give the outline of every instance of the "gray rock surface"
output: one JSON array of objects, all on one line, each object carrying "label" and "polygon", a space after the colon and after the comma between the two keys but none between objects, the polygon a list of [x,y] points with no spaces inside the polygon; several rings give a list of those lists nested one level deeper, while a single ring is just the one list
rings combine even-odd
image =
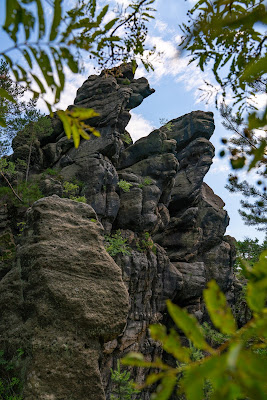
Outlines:
[{"label": "gray rock surface", "polygon": [[[214,148],[209,140],[214,130],[213,114],[209,112],[195,111],[175,119],[134,143],[125,129],[130,117],[129,111],[154,92],[145,78],[135,79],[129,64],[89,77],[78,91],[73,106],[93,108],[101,115],[87,122],[100,130],[101,136],[82,141],[77,150],[65,136],[62,125],[55,114],[51,120],[53,133],[35,143],[29,179],[35,179],[46,198],[37,201],[27,213],[27,224],[21,235],[17,222],[26,222],[24,209],[5,197],[0,211],[0,304],[3,310],[0,323],[0,345],[15,350],[26,343],[24,400],[55,400],[110,399],[112,388],[110,368],[116,368],[117,360],[129,351],[138,350],[149,360],[162,355],[162,348],[149,337],[148,324],[167,320],[165,300],[170,299],[194,313],[201,323],[207,318],[201,292],[210,279],[216,279],[231,303],[235,302],[235,290],[239,290],[233,275],[234,243],[230,237],[224,236],[229,219],[222,200],[203,181],[214,156]],[[127,252],[119,252],[111,258],[103,246],[104,236],[116,233],[123,237],[128,247]],[[85,196],[87,204],[57,197],[70,197],[65,188],[66,181],[75,185],[75,197]],[[23,139],[18,136],[14,141],[13,160],[27,152]],[[141,369],[131,369],[131,377],[142,383],[146,373]],[[150,393],[148,389],[141,394],[141,400],[150,400]],[[2,258],[8,254],[8,262]]]},{"label": "gray rock surface", "polygon": [[[115,339],[124,327],[128,309],[128,294],[122,280],[120,268],[107,253],[103,245],[103,229],[90,205],[60,198],[56,195],[38,200],[28,212],[22,241],[17,253],[17,266],[1,280],[0,291],[0,300],[2,313],[1,324],[1,346],[10,339],[11,334],[16,329],[28,357],[23,394],[24,400],[43,399],[52,399],[63,400],[72,398],[78,399],[101,400],[105,399],[99,368],[99,361],[101,354],[101,343]],[[15,301],[23,310],[22,316],[20,310],[10,315],[10,310]],[[9,289],[12,284],[17,288],[15,292]],[[12,302],[5,303],[13,293]],[[3,323],[6,329],[3,333]]]}]

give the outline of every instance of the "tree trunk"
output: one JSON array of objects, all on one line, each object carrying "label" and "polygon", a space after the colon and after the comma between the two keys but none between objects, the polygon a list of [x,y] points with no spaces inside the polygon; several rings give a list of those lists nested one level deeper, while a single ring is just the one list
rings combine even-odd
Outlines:
[{"label": "tree trunk", "polygon": [[23,202],[23,201],[15,191],[8,179],[1,170],[0,173],[7,183],[8,185],[11,189],[16,198],[21,202]]},{"label": "tree trunk", "polygon": [[29,173],[30,164],[31,156],[33,141],[33,137],[30,144],[29,154],[28,157],[27,166],[25,180],[26,184],[27,184]]}]

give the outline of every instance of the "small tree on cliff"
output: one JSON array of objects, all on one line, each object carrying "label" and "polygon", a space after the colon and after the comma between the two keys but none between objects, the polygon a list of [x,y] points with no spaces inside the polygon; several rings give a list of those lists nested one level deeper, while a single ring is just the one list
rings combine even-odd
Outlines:
[{"label": "small tree on cliff", "polygon": [[30,122],[36,120],[36,101],[31,100],[27,102],[23,100],[26,90],[26,88],[18,84],[11,79],[7,62],[0,60],[0,89],[5,90],[10,98],[0,97],[0,116],[6,120],[6,126],[0,126],[0,157],[9,154],[11,151],[11,145],[12,141],[18,132],[23,130],[24,127]]},{"label": "small tree on cliff", "polygon": [[239,269],[239,271],[242,267],[242,259],[245,259],[248,264],[252,267],[256,262],[258,262],[260,255],[263,251],[267,249],[267,236],[264,241],[261,243],[259,243],[259,239],[255,238],[255,239],[246,238],[242,241],[237,241],[236,244],[237,253],[237,257],[235,265],[235,270]]},{"label": "small tree on cliff", "polygon": [[26,164],[25,182],[27,183],[29,175],[32,152],[34,143],[38,138],[50,135],[53,131],[50,120],[37,110],[31,115],[32,120],[28,123],[20,134],[26,138],[27,143],[29,147],[29,150],[26,161],[25,159]]}]

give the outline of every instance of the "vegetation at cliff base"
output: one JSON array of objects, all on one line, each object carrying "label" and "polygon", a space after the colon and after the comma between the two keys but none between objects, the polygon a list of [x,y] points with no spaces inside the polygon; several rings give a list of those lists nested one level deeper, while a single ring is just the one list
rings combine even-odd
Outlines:
[{"label": "vegetation at cliff base", "polygon": [[10,361],[7,359],[3,350],[0,350],[0,400],[21,400],[24,398],[20,394],[22,390],[22,382],[17,376],[17,371],[21,362],[21,358],[24,353],[22,349],[18,349]]},{"label": "vegetation at cliff base", "polygon": [[69,198],[72,200],[79,202],[86,203],[86,199],[85,196],[79,196],[79,185],[66,181],[65,181],[63,185],[63,191],[64,197]]},{"label": "vegetation at cliff base", "polygon": [[120,230],[117,230],[117,231],[109,235],[105,235],[105,247],[107,252],[113,257],[114,257],[118,254],[126,255],[130,255],[131,253],[131,249],[127,243],[127,239],[123,238]]},{"label": "vegetation at cliff base", "polygon": [[[118,359],[117,364],[117,368],[115,369],[111,369],[112,392],[110,396],[110,400],[129,400],[133,399],[133,395],[140,393],[141,392],[134,387],[134,382],[130,377],[130,372],[125,371],[121,371],[120,361]],[[134,398],[137,399],[136,396]]]}]

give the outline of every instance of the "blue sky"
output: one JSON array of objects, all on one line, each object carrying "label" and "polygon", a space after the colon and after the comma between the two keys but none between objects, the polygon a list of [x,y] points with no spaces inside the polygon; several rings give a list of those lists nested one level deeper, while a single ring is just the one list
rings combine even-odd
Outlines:
[{"label": "blue sky", "polygon": [[[213,164],[204,181],[226,202],[225,208],[228,212],[230,217],[230,224],[226,233],[234,236],[238,241],[247,237],[263,239],[264,233],[245,225],[238,213],[239,203],[242,196],[235,194],[230,194],[225,187],[228,175],[231,171],[228,159],[221,159],[218,155],[222,147],[220,139],[230,134],[222,127],[220,116],[214,106],[213,100],[208,104],[201,100],[199,88],[203,87],[204,79],[214,84],[211,71],[207,70],[204,74],[194,65],[187,66],[188,59],[183,55],[179,55],[178,48],[181,32],[178,25],[187,21],[186,12],[196,2],[192,0],[156,0],[155,7],[157,11],[154,19],[149,26],[148,45],[156,45],[158,50],[163,53],[161,57],[154,58],[153,63],[155,71],[148,74],[142,66],[137,69],[136,77],[146,76],[150,83],[150,85],[157,91],[149,97],[137,108],[131,112],[132,118],[127,128],[134,140],[149,134],[153,129],[159,127],[161,118],[169,120],[194,110],[213,111],[216,128],[211,140],[216,150],[216,154]],[[90,74],[96,73],[91,62],[84,54],[84,61],[85,70],[83,74],[74,75],[66,69],[67,82],[60,106],[64,108],[73,103],[77,90]],[[101,0],[99,4],[103,5],[108,3],[112,6],[115,2]],[[7,42],[0,40],[0,48],[6,48]],[[251,172],[249,179],[252,181],[256,179],[255,173]],[[129,0],[120,0],[116,3],[127,4]],[[72,4],[74,0],[65,0],[67,4]],[[260,104],[267,100],[260,97]],[[45,111],[44,105],[40,104],[41,109]],[[0,0],[1,8],[4,0]],[[243,172],[242,177],[247,179]]]}]

